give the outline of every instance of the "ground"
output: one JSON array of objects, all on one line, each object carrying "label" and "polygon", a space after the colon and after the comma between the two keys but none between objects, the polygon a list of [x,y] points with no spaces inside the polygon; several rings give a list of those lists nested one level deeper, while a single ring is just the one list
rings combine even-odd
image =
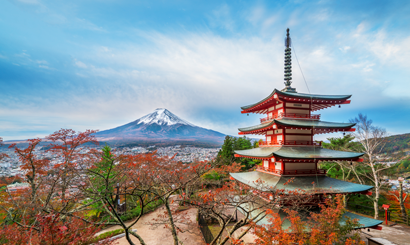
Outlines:
[{"label": "ground", "polygon": [[[174,243],[172,237],[171,231],[162,224],[156,225],[151,225],[157,222],[158,216],[163,214],[166,208],[162,207],[150,213],[146,214],[142,216],[138,223],[133,226],[132,229],[137,229],[137,233],[143,238],[146,244],[153,245],[173,245]],[[178,227],[180,227],[184,232],[180,233],[179,237],[182,241],[184,245],[205,245],[201,232],[198,227],[191,224],[197,224],[196,218],[197,216],[197,209],[191,208],[180,212],[175,216],[176,220],[184,220],[184,223],[180,222]],[[119,226],[112,226],[100,232],[96,235],[109,231],[118,229],[122,228]],[[123,237],[117,240],[119,245],[127,245],[129,244],[125,237]],[[137,238],[132,237],[132,241],[136,244],[140,244]],[[187,219],[190,222],[185,222]]]},{"label": "ground", "polygon": [[410,245],[410,227],[403,225],[401,225],[397,224],[392,226],[380,225],[382,226],[382,230],[381,231],[373,229],[370,229],[370,233],[367,229],[362,229],[361,235],[362,239],[366,241],[368,237],[380,238],[384,238],[395,244],[400,245]]}]

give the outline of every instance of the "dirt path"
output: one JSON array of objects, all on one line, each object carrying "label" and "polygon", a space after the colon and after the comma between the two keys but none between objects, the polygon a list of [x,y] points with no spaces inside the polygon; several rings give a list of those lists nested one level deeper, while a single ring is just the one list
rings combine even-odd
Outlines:
[{"label": "dirt path", "polygon": [[410,227],[404,225],[396,224],[398,225],[391,226],[381,225],[382,227],[382,231],[371,229],[370,228],[370,232],[365,229],[361,232],[363,240],[367,241],[367,237],[378,238],[384,238],[393,243],[393,244],[402,245],[409,245],[410,243]]},{"label": "dirt path", "polygon": [[[165,209],[166,208],[162,207],[152,212],[144,215],[143,215],[137,224],[132,227],[132,229],[137,229],[137,233],[141,236],[147,245],[172,245],[174,244],[171,232],[164,224],[153,225],[158,216],[164,213]],[[204,243],[201,232],[198,227],[193,224],[197,224],[196,218],[197,210],[193,208],[191,208],[180,212],[176,214],[174,218],[178,223],[178,227],[184,232],[179,233],[179,237],[184,245],[205,245],[205,241]],[[127,245],[129,244],[125,237],[124,237],[117,240],[119,245]],[[99,234],[109,231],[118,229],[122,228],[119,226],[114,226],[101,231]],[[137,238],[132,237],[132,241],[136,244],[140,244]],[[184,222],[178,222],[183,218]],[[131,222],[126,222],[129,224]]]}]

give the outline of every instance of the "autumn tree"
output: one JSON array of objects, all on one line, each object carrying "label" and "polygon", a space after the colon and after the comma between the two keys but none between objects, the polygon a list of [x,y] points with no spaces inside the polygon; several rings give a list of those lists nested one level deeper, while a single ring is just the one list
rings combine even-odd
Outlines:
[{"label": "autumn tree", "polygon": [[[37,244],[35,239],[46,240],[52,229],[56,227],[65,227],[70,229],[70,233],[78,233],[82,230],[86,233],[88,225],[78,225],[85,221],[80,218],[84,215],[82,205],[78,204],[84,198],[78,190],[78,185],[82,185],[79,179],[72,180],[77,182],[71,182],[67,181],[68,171],[59,171],[57,163],[57,169],[52,167],[49,159],[39,155],[39,146],[42,141],[41,139],[29,139],[27,148],[20,148],[14,144],[10,146],[18,156],[21,164],[21,168],[24,179],[29,185],[28,187],[22,187],[11,189],[6,188],[1,190],[3,199],[0,205],[0,208],[8,214],[3,222],[5,226],[5,230],[15,234],[29,234],[27,242],[22,242],[21,244],[33,243]],[[72,158],[76,153],[73,149],[85,142],[81,132],[77,135],[71,135],[71,140],[61,141],[66,145],[74,146],[65,148],[72,151],[67,154],[59,154],[55,151],[51,151],[55,157],[64,157],[67,166],[73,163]],[[70,194],[65,196],[63,202],[61,202],[61,194],[66,192],[60,190],[70,190]],[[72,166],[70,174],[77,173],[77,168]],[[57,150],[59,146],[52,144],[51,149]],[[51,223],[44,221],[48,216],[53,222]],[[95,227],[90,227],[91,231],[95,231]],[[70,226],[70,224],[77,224],[77,226]],[[65,232],[62,236],[68,236]],[[79,134],[80,138],[76,139]],[[57,226],[51,227],[52,224]],[[47,233],[43,232],[48,229]]]},{"label": "autumn tree", "polygon": [[[5,158],[9,156],[5,153],[0,153],[0,161]],[[0,149],[3,145],[3,139],[4,138],[0,137]]]},{"label": "autumn tree", "polygon": [[341,195],[337,195],[333,198],[326,199],[324,204],[319,204],[320,210],[316,212],[312,211],[302,213],[285,207],[282,211],[278,212],[274,210],[268,210],[270,224],[264,225],[257,225],[254,232],[257,237],[255,244],[260,245],[283,244],[310,244],[315,245],[354,244],[366,244],[360,240],[360,236],[353,231],[361,226],[356,220],[352,220],[343,216],[345,211]]},{"label": "autumn tree", "polygon": [[0,231],[0,244],[16,245],[35,244],[73,245],[82,244],[82,245],[91,244],[113,244],[113,241],[95,241],[94,234],[98,232],[100,228],[86,223],[78,219],[71,219],[67,221],[64,221],[59,214],[50,213],[45,215],[37,215],[36,220],[38,224],[30,229],[27,229],[16,224],[8,225],[4,226]]},{"label": "autumn tree", "polygon": [[398,201],[398,205],[400,208],[401,217],[404,222],[407,222],[407,217],[408,215],[405,208],[410,209],[410,203],[406,203],[409,193],[405,193],[403,190],[403,183],[404,179],[403,178],[399,178],[399,187],[397,191],[388,191],[388,199],[392,200],[395,205]]},{"label": "autumn tree", "polygon": [[40,199],[41,192],[45,187],[46,178],[44,178],[49,167],[49,160],[39,158],[35,152],[36,148],[42,140],[38,138],[36,139],[28,139],[28,148],[22,149],[18,148],[15,144],[10,145],[9,148],[14,148],[15,153],[18,155],[21,165],[20,167],[23,173],[25,181],[30,185],[30,188],[19,190],[15,193],[10,193],[7,189],[3,190],[7,193],[7,197],[9,201],[7,205],[3,205],[2,208],[8,214],[8,218],[13,222],[21,226],[28,226],[32,225],[24,222],[24,217],[20,215],[24,213],[32,216],[36,215],[36,211],[41,204]]},{"label": "autumn tree", "polygon": [[93,134],[97,132],[96,130],[87,130],[84,132],[77,132],[71,129],[61,129],[46,137],[46,139],[51,141],[50,147],[49,151],[55,154],[55,156],[61,159],[60,163],[57,164],[53,167],[62,173],[58,174],[61,176],[61,182],[60,186],[61,192],[61,198],[62,202],[66,202],[66,192],[70,187],[70,180],[76,175],[73,175],[77,166],[77,162],[79,157],[81,157],[80,151],[79,147],[83,145],[92,143],[94,144],[98,144],[98,142]]}]

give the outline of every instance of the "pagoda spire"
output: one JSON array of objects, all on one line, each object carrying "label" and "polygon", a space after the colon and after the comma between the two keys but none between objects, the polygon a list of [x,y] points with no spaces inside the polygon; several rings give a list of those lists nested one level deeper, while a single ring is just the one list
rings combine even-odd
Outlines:
[{"label": "pagoda spire", "polygon": [[292,69],[291,62],[291,39],[289,33],[289,28],[287,28],[287,34],[285,40],[285,61],[284,72],[285,88],[281,91],[288,92],[295,92],[296,94],[296,89],[291,87],[292,79],[292,72],[291,67]]}]

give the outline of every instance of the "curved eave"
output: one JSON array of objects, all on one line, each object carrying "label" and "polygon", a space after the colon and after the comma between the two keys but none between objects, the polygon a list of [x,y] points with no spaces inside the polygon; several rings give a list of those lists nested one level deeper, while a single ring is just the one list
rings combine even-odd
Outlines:
[{"label": "curved eave", "polygon": [[266,123],[257,125],[244,128],[238,128],[239,131],[243,133],[249,133],[261,131],[267,130],[271,128],[275,123],[275,121],[271,121],[270,123]]},{"label": "curved eave", "polygon": [[349,152],[339,151],[332,150],[319,147],[308,147],[288,146],[283,147],[262,147],[245,150],[235,150],[234,152],[240,157],[254,157],[265,158],[274,157],[279,160],[280,159],[301,159],[326,160],[332,160],[336,161],[341,160],[354,161],[358,161],[360,157],[364,155],[364,153]]},{"label": "curved eave", "polygon": [[278,129],[285,127],[289,128],[302,129],[300,128],[309,129],[315,129],[315,134],[325,133],[329,133],[337,131],[353,131],[352,127],[354,127],[356,123],[342,123],[326,122],[314,120],[304,120],[282,119],[279,120],[275,119],[270,122],[248,127],[237,129],[240,131],[239,135],[250,134],[263,134],[265,131],[274,129],[272,125],[276,124]]},{"label": "curved eave", "polygon": [[252,108],[266,101],[271,98],[273,98],[274,94],[278,91],[275,89],[272,93],[265,98],[258,102],[253,104],[241,107],[242,110],[247,110]]},{"label": "curved eave", "polygon": [[280,95],[288,97],[304,99],[323,100],[345,100],[349,99],[352,95],[321,95],[313,94],[295,93],[279,91],[275,89],[279,96]]},{"label": "curved eave", "polygon": [[[309,102],[315,104],[324,104],[322,105],[317,105],[312,108],[313,112],[314,111],[322,109],[333,106],[337,104],[343,104],[351,102],[346,100],[352,96],[350,95],[323,95],[309,94],[286,92],[280,91],[275,89],[272,93],[265,98],[258,102],[253,104],[241,107],[242,113],[257,112],[265,109],[266,104],[274,100],[285,100],[285,101],[289,100],[295,102]],[[273,98],[276,93],[278,98]]]},{"label": "curved eave", "polygon": [[365,193],[374,187],[373,186],[363,185],[335,179],[325,176],[277,176],[272,174],[256,171],[248,172],[230,173],[230,176],[236,180],[251,187],[264,192],[271,191],[274,189],[282,190],[286,192],[290,192],[299,190],[305,192],[316,194],[337,194],[360,193]]},{"label": "curved eave", "polygon": [[359,228],[373,228],[383,223],[383,221],[378,220],[371,218],[366,217],[353,213],[349,212],[345,212],[347,213],[344,213],[342,219],[340,223],[343,225],[345,224],[345,221],[347,217],[351,219],[352,220],[357,219],[359,224],[362,226]]},{"label": "curved eave", "polygon": [[281,120],[274,119],[274,121],[277,125],[294,127],[313,128],[324,128],[322,129],[331,128],[338,128],[342,129],[351,128],[355,126],[357,124],[353,123],[340,123],[328,122],[313,120],[301,120],[283,119],[279,119]]}]

